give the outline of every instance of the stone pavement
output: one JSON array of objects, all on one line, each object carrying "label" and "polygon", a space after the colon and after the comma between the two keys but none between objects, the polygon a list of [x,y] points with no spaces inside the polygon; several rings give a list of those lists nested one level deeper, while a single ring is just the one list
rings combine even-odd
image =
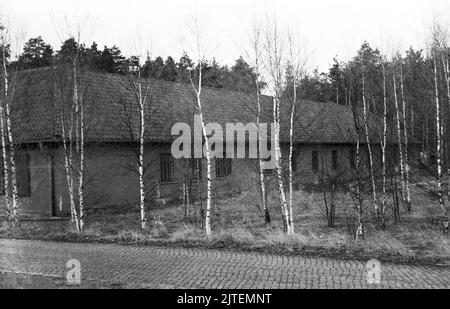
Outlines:
[{"label": "stone pavement", "polygon": [[273,288],[444,288],[450,288],[450,267],[440,267],[382,264],[381,284],[368,284],[367,280],[366,263],[358,261],[328,259],[324,258],[279,256],[267,254],[195,249],[128,246],[117,245],[65,243],[0,239],[0,272],[41,275],[66,278],[66,262],[74,258],[80,261],[82,279],[135,288],[225,288],[229,289],[244,288],[254,289]]}]

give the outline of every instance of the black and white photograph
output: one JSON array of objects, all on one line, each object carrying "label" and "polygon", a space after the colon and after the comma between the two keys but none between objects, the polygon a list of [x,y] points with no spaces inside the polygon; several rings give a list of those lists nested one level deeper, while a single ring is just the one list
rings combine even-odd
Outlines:
[{"label": "black and white photograph", "polygon": [[57,290],[145,290],[169,305],[194,305],[198,307],[279,304],[284,296],[296,299],[294,289],[450,289],[450,1],[446,0],[110,0],[0,0],[0,290],[22,289]]}]

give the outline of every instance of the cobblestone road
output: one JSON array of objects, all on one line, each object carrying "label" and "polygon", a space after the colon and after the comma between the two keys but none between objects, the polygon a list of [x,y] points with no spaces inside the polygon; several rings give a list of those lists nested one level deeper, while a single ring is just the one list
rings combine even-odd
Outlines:
[{"label": "cobblestone road", "polygon": [[102,282],[114,285],[118,284],[126,287],[145,288],[266,288],[428,288],[450,288],[450,268],[438,267],[382,264],[382,282],[378,285],[369,285],[364,262],[305,257],[291,257],[254,253],[245,253],[210,250],[90,244],[82,244],[30,241],[4,240],[0,239],[0,272],[34,274],[49,276],[65,277],[67,260],[76,259],[82,263],[82,278]]}]

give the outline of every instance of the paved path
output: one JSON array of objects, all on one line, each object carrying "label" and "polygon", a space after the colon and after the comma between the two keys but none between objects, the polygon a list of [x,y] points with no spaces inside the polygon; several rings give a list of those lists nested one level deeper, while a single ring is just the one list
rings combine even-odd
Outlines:
[{"label": "paved path", "polygon": [[229,252],[225,251],[174,248],[89,244],[82,244],[30,241],[4,240],[0,239],[0,272],[35,274],[49,276],[65,277],[66,271],[65,267],[68,260],[73,259],[80,260],[82,267],[82,279],[89,279],[114,285],[119,284],[126,287],[149,288],[281,288],[349,288],[450,288],[450,268],[438,267],[382,264],[382,282],[378,285],[368,285],[364,262],[305,257],[291,257],[252,253]]}]

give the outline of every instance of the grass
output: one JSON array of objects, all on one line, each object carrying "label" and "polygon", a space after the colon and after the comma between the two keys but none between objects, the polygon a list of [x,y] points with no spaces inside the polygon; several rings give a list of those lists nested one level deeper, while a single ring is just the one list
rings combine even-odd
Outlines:
[{"label": "grass", "polygon": [[[270,208],[273,223],[269,226],[265,225],[263,216],[254,203],[259,200],[256,194],[247,192],[222,200],[217,201],[214,207],[213,234],[212,238],[206,238],[201,225],[201,220],[197,220],[199,205],[191,207],[189,219],[184,218],[184,210],[179,204],[148,211],[148,228],[145,232],[140,229],[138,212],[112,213],[104,209],[87,217],[86,228],[82,234],[78,234],[70,222],[22,222],[20,227],[14,231],[7,231],[4,223],[0,228],[0,237],[53,240],[101,242],[126,244],[179,246],[254,251],[282,254],[317,255],[336,258],[378,259],[393,262],[448,263],[450,259],[450,240],[448,235],[443,235],[435,219],[439,212],[437,203],[433,201],[424,193],[419,190],[413,190],[412,195],[414,213],[404,213],[400,223],[389,222],[385,231],[370,223],[369,217],[365,218],[366,224],[366,239],[357,243],[349,233],[345,214],[352,211],[352,203],[349,197],[342,194],[338,198],[336,226],[332,228],[328,227],[322,215],[322,194],[311,192],[296,192],[294,198],[295,224],[296,233],[288,237],[282,230],[280,211],[275,207]],[[269,198],[269,205],[276,205],[276,195]]]}]

